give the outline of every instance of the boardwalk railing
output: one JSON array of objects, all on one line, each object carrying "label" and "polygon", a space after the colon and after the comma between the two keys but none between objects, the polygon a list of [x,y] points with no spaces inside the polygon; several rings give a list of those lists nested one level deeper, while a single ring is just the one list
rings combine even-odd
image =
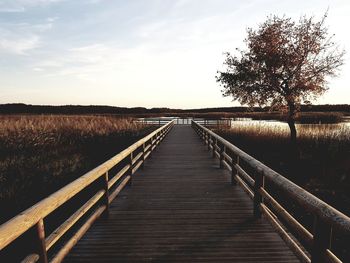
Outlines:
[{"label": "boardwalk railing", "polygon": [[[231,171],[233,185],[238,182],[253,200],[253,209],[255,218],[260,218],[263,213],[272,225],[302,262],[310,262],[314,263],[327,262],[342,262],[335,254],[331,247],[332,235],[332,231],[339,231],[348,236],[350,235],[350,218],[276,172],[241,150],[207,128],[193,121],[192,126],[204,142],[208,145],[208,149],[212,151],[213,155],[219,158],[221,168],[225,167]],[[279,202],[276,199],[270,191],[271,188],[276,189],[285,195],[290,202],[295,202],[302,208],[304,213],[314,215],[314,228],[312,234],[305,226],[292,216],[291,212]],[[265,185],[273,186],[270,188]]]},{"label": "boardwalk railing", "polygon": [[182,117],[164,117],[162,118],[142,118],[136,119],[136,122],[144,123],[145,124],[162,125],[172,120],[174,121],[174,124],[181,125],[191,125],[191,122],[194,121],[199,124],[205,125],[208,126],[231,126],[232,121],[233,120],[229,118],[215,119],[208,119],[200,118],[186,117],[188,118]]},{"label": "boardwalk railing", "polygon": [[[0,251],[17,239],[30,229],[34,227],[36,229],[35,234],[31,241],[36,240],[38,249],[24,259],[23,262],[48,262],[47,252],[65,235],[83,217],[87,217],[85,221],[79,225],[78,229],[64,244],[60,244],[58,251],[51,260],[51,262],[59,262],[63,259],[99,216],[104,213],[108,216],[109,205],[125,186],[131,183],[132,176],[171,129],[175,122],[171,121],[166,124],[132,145],[112,158],[79,178],[8,221],[0,226]],[[45,229],[45,218],[82,191],[90,186],[96,181],[100,187],[93,192],[93,196],[84,204],[80,207],[65,221],[50,234],[46,236]],[[122,164],[122,168],[119,169],[112,174],[111,171],[119,165]]]}]

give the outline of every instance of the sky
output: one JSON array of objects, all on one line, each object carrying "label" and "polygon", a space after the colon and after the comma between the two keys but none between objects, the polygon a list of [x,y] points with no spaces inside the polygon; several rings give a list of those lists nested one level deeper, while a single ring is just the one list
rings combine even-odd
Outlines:
[{"label": "sky", "polygon": [[348,86],[350,77],[350,36],[348,29],[350,22],[350,0],[295,0],[291,1],[273,0],[87,0],[0,0],[0,103],[17,103],[61,105],[71,104],[90,105],[107,105],[127,107],[149,107],[194,108],[235,106],[239,104],[221,95],[221,88],[215,79],[216,71],[223,70],[224,52],[234,52],[238,46],[242,49],[247,27],[255,28],[271,14],[284,15],[297,20],[301,15],[314,16],[319,20],[328,8],[327,23],[330,33],[335,33],[335,39],[341,48],[348,51],[345,58],[345,63],[337,77],[329,81],[329,91],[315,103],[341,104],[350,102],[350,90]]}]

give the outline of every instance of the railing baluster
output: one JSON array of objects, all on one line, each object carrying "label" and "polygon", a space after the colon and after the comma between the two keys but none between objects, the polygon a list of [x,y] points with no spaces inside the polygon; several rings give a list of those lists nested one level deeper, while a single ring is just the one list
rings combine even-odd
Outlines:
[{"label": "railing baluster", "polygon": [[109,215],[109,189],[108,185],[109,179],[108,171],[104,174],[103,179],[103,187],[105,191],[104,198],[104,203],[106,207],[106,209],[103,214],[106,217],[110,216]]},{"label": "railing baluster", "polygon": [[142,161],[141,168],[143,169],[144,168],[145,158],[145,143],[143,143],[142,146]]},{"label": "railing baluster", "polygon": [[39,256],[39,262],[42,263],[47,263],[48,261],[46,248],[45,237],[45,230],[44,223],[43,219],[40,219],[36,225],[35,227],[36,229],[37,247]]},{"label": "railing baluster", "polygon": [[312,251],[311,256],[311,263],[320,263],[327,262],[326,257],[326,252],[328,248],[330,248],[331,237],[332,233],[331,225],[328,224],[324,222],[319,218],[316,215],[314,218],[314,232],[313,234],[314,238]]},{"label": "railing baluster", "polygon": [[128,162],[130,166],[127,174],[130,175],[130,180],[129,180],[127,185],[130,186],[132,186],[133,174],[133,163],[132,165],[133,157],[133,153],[132,151],[129,155],[128,160]]},{"label": "railing baluster", "polygon": [[254,192],[254,217],[257,218],[261,218],[261,214],[260,205],[262,202],[262,196],[259,190],[260,190],[261,187],[263,187],[263,174],[261,170],[259,169],[258,169],[255,174]]},{"label": "railing baluster", "polygon": [[211,136],[212,135],[208,134],[208,146],[207,144],[208,152],[210,150],[211,142]]},{"label": "railing baluster", "polygon": [[[139,154],[139,158],[145,159],[145,146],[151,144],[150,148],[158,143],[163,139],[175,122],[173,121],[168,123],[165,127],[158,129],[132,145],[131,146],[104,163],[83,175],[63,188],[24,211],[0,226],[0,250],[2,250],[20,237],[31,228],[30,234],[33,235],[33,254],[27,256],[25,260],[38,260],[44,263],[48,262],[47,251],[84,215],[99,201],[101,204],[88,220],[78,229],[78,234],[74,234],[62,247],[58,247],[56,256],[52,259],[55,263],[57,261],[61,262],[63,258],[88,229],[91,225],[104,211],[108,212],[109,204],[109,199],[113,200],[116,195],[123,189],[127,182],[131,186],[134,165],[132,164],[135,151],[142,150],[144,155]],[[95,182],[98,184],[99,190],[91,199],[76,211],[47,237],[45,237],[45,232],[44,219],[50,214],[74,197],[84,189]],[[108,171],[113,167],[121,163],[125,165],[116,177],[109,179]],[[109,192],[109,189],[120,180],[123,176],[126,177],[114,190]],[[147,123],[149,121],[143,120]]]},{"label": "railing baluster", "polygon": [[217,140],[215,137],[215,144],[213,139],[212,146],[212,157],[215,158],[215,154],[217,142]]},{"label": "railing baluster", "polygon": [[234,154],[233,152],[231,155],[232,160],[231,167],[232,168],[231,175],[231,185],[237,185],[237,181],[235,180],[235,176],[239,176],[238,173],[237,168],[236,170],[235,165],[239,165],[239,156]]},{"label": "railing baluster", "polygon": [[150,139],[150,149],[149,147],[150,151],[149,158],[153,157],[152,156],[153,150],[152,151],[153,145],[153,135]]},{"label": "railing baluster", "polygon": [[222,169],[224,166],[223,162],[225,158],[224,156],[225,150],[225,146],[226,145],[222,144],[220,146],[220,168]]},{"label": "railing baluster", "polygon": [[[193,126],[196,130],[198,134],[202,135],[203,139],[208,145],[208,150],[212,147],[212,153],[215,157],[216,146],[218,143],[226,147],[224,151],[228,149],[229,155],[232,160],[231,165],[232,169],[231,180],[232,184],[236,184],[235,177],[241,178],[245,178],[249,187],[248,192],[252,196],[254,201],[253,205],[254,218],[260,218],[263,212],[272,224],[281,230],[277,230],[302,262],[322,263],[327,262],[341,262],[339,258],[333,253],[340,252],[331,247],[332,235],[332,228],[343,229],[341,230],[349,234],[350,224],[350,218],[335,209],[329,205],[306,191],[236,147],[210,130],[195,121]],[[317,216],[315,219],[313,236],[309,231],[288,213],[288,209],[280,208],[276,208],[281,205],[274,199],[269,199],[268,189],[265,189],[265,179],[274,184],[277,189],[284,190],[291,200],[298,203],[304,208],[306,212],[314,211]],[[300,237],[295,237],[300,242],[295,242],[294,237],[289,237],[289,232],[293,233],[293,231],[299,231],[301,233]],[[254,175],[254,179],[249,176],[243,168],[249,168]],[[204,125],[212,126],[216,123],[213,121],[203,120]],[[222,160],[222,146],[218,150],[220,157],[220,163]],[[292,217],[286,224],[284,222],[286,215]],[[244,160],[244,166],[234,166],[239,164]],[[272,205],[274,209],[270,211],[268,204]],[[303,247],[299,244],[311,244]],[[232,126],[231,121],[227,124]],[[280,217],[284,220],[279,221]],[[275,207],[273,202],[276,202]]]}]

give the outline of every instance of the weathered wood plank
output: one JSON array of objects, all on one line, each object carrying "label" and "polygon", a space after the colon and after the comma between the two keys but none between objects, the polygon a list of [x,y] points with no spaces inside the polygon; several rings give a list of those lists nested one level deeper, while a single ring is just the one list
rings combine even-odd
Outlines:
[{"label": "weathered wood plank", "polygon": [[133,176],[133,186],[120,192],[118,198],[111,203],[109,218],[99,220],[81,239],[66,258],[66,262],[299,262],[293,253],[265,219],[254,219],[251,200],[245,192],[237,185],[231,186],[231,173],[219,168],[219,162],[211,157],[209,152],[191,128],[187,126],[175,126],[154,154],[152,159],[146,160],[143,170],[138,170]]}]

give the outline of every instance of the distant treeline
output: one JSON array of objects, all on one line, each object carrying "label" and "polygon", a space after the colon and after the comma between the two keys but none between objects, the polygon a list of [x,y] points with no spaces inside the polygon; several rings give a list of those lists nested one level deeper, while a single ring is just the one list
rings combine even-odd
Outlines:
[{"label": "distant treeline", "polygon": [[153,108],[149,109],[142,107],[131,107],[133,108],[121,107],[110,106],[90,105],[86,106],[78,105],[66,105],[58,106],[38,105],[34,105],[18,103],[13,104],[0,104],[0,114],[17,114],[21,113],[28,114],[136,114],[153,113],[157,113],[178,112],[182,110],[174,110],[166,108]]},{"label": "distant treeline", "polygon": [[[43,105],[34,105],[18,103],[14,103],[12,104],[0,104],[0,114],[131,114],[159,114],[163,113],[167,114],[172,113],[198,113],[221,112],[235,113],[236,112],[265,112],[270,111],[268,107],[263,108],[257,107],[250,108],[248,107],[223,107],[213,108],[191,109],[154,108],[134,107],[131,108],[123,107],[91,105],[86,106],[76,105],[51,106]],[[301,112],[350,112],[350,105],[344,104],[334,105],[327,104],[323,105],[301,105]]]}]

